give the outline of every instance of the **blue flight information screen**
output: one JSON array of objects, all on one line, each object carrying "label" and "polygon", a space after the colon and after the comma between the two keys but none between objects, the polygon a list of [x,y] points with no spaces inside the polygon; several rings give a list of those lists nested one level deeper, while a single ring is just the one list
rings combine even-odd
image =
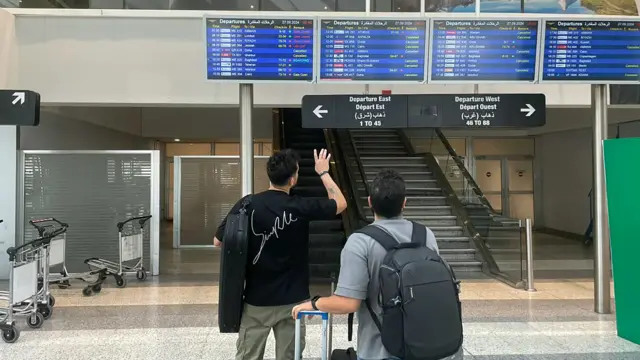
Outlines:
[{"label": "blue flight information screen", "polygon": [[286,80],[293,81],[313,81],[314,57],[314,20],[238,18],[206,18],[207,76],[209,80],[255,80],[278,81]]},{"label": "blue flight information screen", "polygon": [[331,20],[323,19],[320,23],[320,80],[353,81],[378,81],[425,82],[426,40],[426,30],[427,22],[423,20],[361,20],[335,19]]},{"label": "blue flight information screen", "polygon": [[544,55],[542,75],[542,80],[553,81],[620,82],[630,81],[635,82],[640,81],[640,21],[547,21],[545,27]]},{"label": "blue flight information screen", "polygon": [[514,81],[533,82],[537,79],[536,70],[539,21],[475,20],[457,21],[453,20],[434,20],[432,34],[430,81],[449,81],[453,82],[462,81]]}]

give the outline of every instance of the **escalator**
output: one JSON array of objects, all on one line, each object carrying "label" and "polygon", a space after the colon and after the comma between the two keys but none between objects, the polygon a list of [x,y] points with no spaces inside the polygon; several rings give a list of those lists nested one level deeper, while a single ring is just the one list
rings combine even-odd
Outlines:
[{"label": "escalator", "polygon": [[[334,164],[340,155],[331,149],[331,145],[327,140],[327,133],[320,129],[302,129],[301,124],[301,109],[279,109],[277,125],[279,127],[278,140],[280,148],[290,148],[296,150],[300,155],[298,184],[292,190],[292,194],[305,197],[317,197],[326,198],[328,195],[320,177],[316,174],[313,154],[313,150],[325,148],[330,150]],[[342,214],[331,220],[323,221],[315,221],[310,224],[309,247],[310,274],[313,282],[325,282],[330,279],[332,274],[338,274],[340,266],[340,252],[346,240],[347,234],[346,214]],[[335,166],[329,171],[339,187],[343,188],[339,181],[340,177]]]}]

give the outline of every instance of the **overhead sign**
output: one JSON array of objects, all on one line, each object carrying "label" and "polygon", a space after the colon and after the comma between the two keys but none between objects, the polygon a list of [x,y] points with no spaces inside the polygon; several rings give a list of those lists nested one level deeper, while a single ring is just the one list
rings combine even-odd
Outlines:
[{"label": "overhead sign", "polygon": [[546,98],[544,94],[459,94],[449,95],[408,95],[408,127],[478,128],[520,128],[537,127],[545,125],[546,119]]},{"label": "overhead sign", "polygon": [[302,98],[302,128],[405,128],[409,127],[432,128],[523,128],[544,126],[546,121],[546,99],[544,94],[457,94],[417,95],[307,95]]},{"label": "overhead sign", "polygon": [[207,80],[232,80],[252,82],[269,81],[303,81],[312,82],[314,78],[314,19],[293,18],[217,17],[215,18],[205,18]]},{"label": "overhead sign", "polygon": [[40,119],[40,94],[32,91],[24,90],[0,90],[0,125],[31,126],[38,126]]},{"label": "overhead sign", "polygon": [[305,95],[302,100],[302,128],[344,128],[348,129],[359,128],[407,128],[407,103],[406,96],[382,95]]},{"label": "overhead sign", "polygon": [[640,21],[625,21],[593,20],[583,21],[566,20],[562,21],[545,21],[544,54],[542,64],[543,65],[541,81],[601,84],[622,83],[638,83],[640,79]]},{"label": "overhead sign", "polygon": [[430,82],[457,83],[467,82],[472,83],[501,81],[534,83],[537,79],[537,62],[539,30],[539,20],[498,20],[494,19],[472,20],[445,20],[435,19],[432,21]]},{"label": "overhead sign", "polygon": [[426,81],[425,71],[427,42],[426,37],[427,21],[422,19],[417,20],[409,19],[320,19],[320,62],[319,81],[358,81],[375,82],[379,81],[388,82],[422,82]]}]

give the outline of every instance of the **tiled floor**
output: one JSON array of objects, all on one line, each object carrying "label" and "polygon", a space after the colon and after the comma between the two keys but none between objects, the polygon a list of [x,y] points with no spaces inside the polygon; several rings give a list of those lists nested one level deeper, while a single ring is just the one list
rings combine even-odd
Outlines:
[{"label": "tiled floor", "polygon": [[[206,359],[225,360],[234,358],[236,334],[219,334],[217,323],[219,249],[171,249],[171,232],[166,231],[160,256],[162,275],[140,283],[131,278],[128,288],[118,289],[107,285],[99,295],[86,298],[81,295],[81,283],[68,290],[54,290],[57,301],[53,317],[39,330],[27,330],[23,318],[17,322],[23,330],[21,339],[15,344],[0,343],[0,359],[75,360],[93,359],[142,360],[197,360]],[[468,274],[464,276],[462,297],[465,328],[465,359],[480,360],[640,360],[640,347],[616,336],[615,315],[598,315],[593,312],[593,293],[591,249],[585,248],[578,242],[565,240],[536,233],[536,262],[537,292],[531,293],[514,289],[480,274]],[[320,350],[320,323],[313,319],[308,327],[307,345],[304,358],[317,358]],[[345,317],[334,317],[333,348],[343,348],[354,345],[347,342]],[[274,359],[274,344],[272,340],[268,344],[266,359]],[[312,293],[325,294],[329,292],[328,286],[315,286]]]},{"label": "tiled floor", "polygon": [[[97,296],[86,298],[81,296],[79,286],[66,290],[54,290],[57,300],[54,316],[39,330],[27,330],[22,319],[17,322],[24,329],[20,341],[14,344],[0,343],[0,359],[77,360],[89,359],[184,360],[216,359],[223,360],[234,358],[236,334],[219,334],[217,327],[217,285],[196,277],[185,281],[167,278],[153,278],[145,283],[137,283],[132,279],[129,287],[122,289],[107,287]],[[486,279],[464,280],[462,293],[465,328],[465,359],[480,360],[539,360],[640,359],[640,347],[616,336],[614,315],[598,315],[593,312],[593,284],[589,281],[544,281],[537,284],[538,292],[532,293],[515,290],[501,283]],[[316,358],[320,350],[320,323],[313,319],[308,327],[306,358]],[[333,331],[334,348],[343,348],[350,345],[346,340],[346,317],[335,317]],[[274,359],[274,343],[269,341],[266,359]],[[313,293],[327,293],[327,287],[316,287]]]}]

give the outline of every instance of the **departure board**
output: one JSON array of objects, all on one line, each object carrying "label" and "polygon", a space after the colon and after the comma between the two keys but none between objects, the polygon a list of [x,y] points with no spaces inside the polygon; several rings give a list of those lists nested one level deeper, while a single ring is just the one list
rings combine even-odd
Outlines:
[{"label": "departure board", "polygon": [[545,21],[544,51],[542,77],[542,81],[558,81],[600,83],[615,83],[636,82],[640,81],[640,21]]},{"label": "departure board", "polygon": [[314,21],[310,19],[277,19],[255,18],[206,18],[207,76],[208,80],[271,81],[314,81]]},{"label": "departure board", "polygon": [[432,24],[430,81],[437,82],[471,82],[496,81],[533,82],[537,80],[536,72],[537,68],[538,38],[539,21],[535,20],[520,20],[516,21],[504,20],[434,20]]},{"label": "departure board", "polygon": [[421,20],[344,19],[321,19],[320,24],[320,81],[357,81],[422,82],[426,80],[425,74],[426,48],[426,31],[427,21]]}]

